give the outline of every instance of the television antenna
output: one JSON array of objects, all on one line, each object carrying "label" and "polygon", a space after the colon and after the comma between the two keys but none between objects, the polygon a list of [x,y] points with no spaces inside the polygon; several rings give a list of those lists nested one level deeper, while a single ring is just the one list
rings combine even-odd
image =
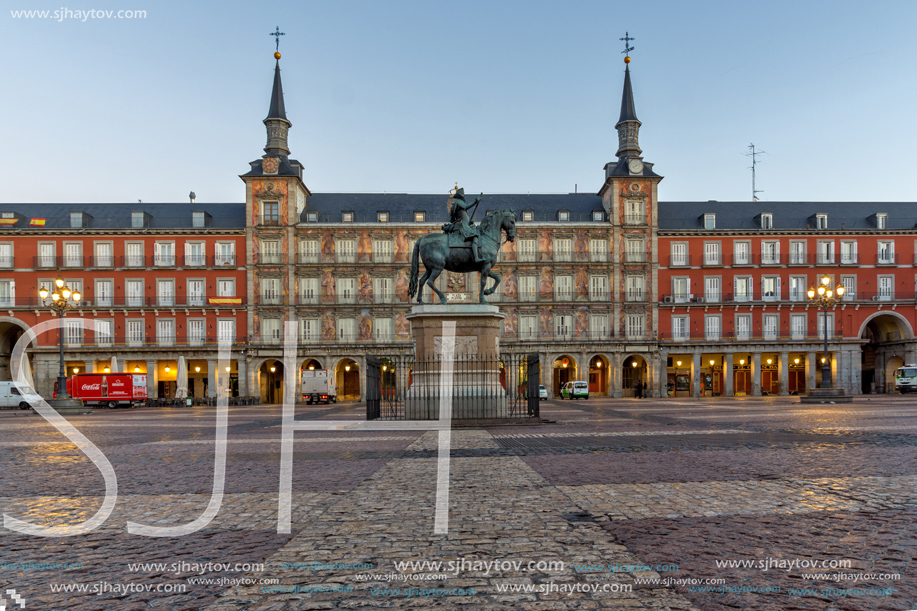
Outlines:
[{"label": "television antenna", "polygon": [[752,158],[752,166],[750,166],[752,173],[752,201],[758,201],[757,194],[763,192],[763,190],[756,190],[756,171],[757,157],[766,153],[766,151],[756,150],[755,145],[752,143],[748,146],[749,152],[744,155]]}]

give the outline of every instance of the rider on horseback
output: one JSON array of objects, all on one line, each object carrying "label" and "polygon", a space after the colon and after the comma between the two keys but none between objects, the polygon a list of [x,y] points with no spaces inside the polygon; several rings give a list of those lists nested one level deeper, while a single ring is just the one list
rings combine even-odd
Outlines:
[{"label": "rider on horseback", "polygon": [[452,198],[452,205],[450,211],[450,222],[443,225],[442,229],[446,234],[457,233],[466,241],[471,240],[471,249],[476,264],[484,260],[480,253],[479,236],[478,230],[471,221],[469,211],[473,214],[474,210],[482,199],[478,196],[472,204],[466,204],[463,188],[457,188]]}]

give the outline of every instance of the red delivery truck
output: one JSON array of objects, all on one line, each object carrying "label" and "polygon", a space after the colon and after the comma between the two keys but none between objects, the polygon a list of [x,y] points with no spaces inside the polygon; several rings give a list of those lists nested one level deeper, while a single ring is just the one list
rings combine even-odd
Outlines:
[{"label": "red delivery truck", "polygon": [[[147,374],[129,373],[85,373],[73,375],[71,379],[67,379],[67,391],[72,397],[80,399],[87,405],[96,405],[114,408],[120,406],[133,406],[147,402]],[[57,384],[55,383],[54,397],[57,398]]]}]

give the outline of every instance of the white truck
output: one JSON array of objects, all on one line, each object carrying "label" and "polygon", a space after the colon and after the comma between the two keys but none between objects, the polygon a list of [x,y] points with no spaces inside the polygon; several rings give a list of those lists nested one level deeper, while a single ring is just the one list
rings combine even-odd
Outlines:
[{"label": "white truck", "polygon": [[336,395],[334,387],[333,377],[328,370],[303,370],[301,378],[301,394],[303,399],[307,404],[324,403],[336,403]]}]

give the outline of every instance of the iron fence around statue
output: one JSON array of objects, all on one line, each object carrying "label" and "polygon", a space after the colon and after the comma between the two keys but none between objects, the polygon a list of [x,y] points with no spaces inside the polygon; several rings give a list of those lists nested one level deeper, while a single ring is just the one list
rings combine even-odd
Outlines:
[{"label": "iron fence around statue", "polygon": [[409,356],[387,356],[367,355],[366,381],[367,420],[439,420],[443,405],[449,406],[453,420],[540,418],[539,401],[540,369],[538,354],[510,354],[497,356],[456,355],[452,358],[438,356],[427,360],[417,360]]}]

